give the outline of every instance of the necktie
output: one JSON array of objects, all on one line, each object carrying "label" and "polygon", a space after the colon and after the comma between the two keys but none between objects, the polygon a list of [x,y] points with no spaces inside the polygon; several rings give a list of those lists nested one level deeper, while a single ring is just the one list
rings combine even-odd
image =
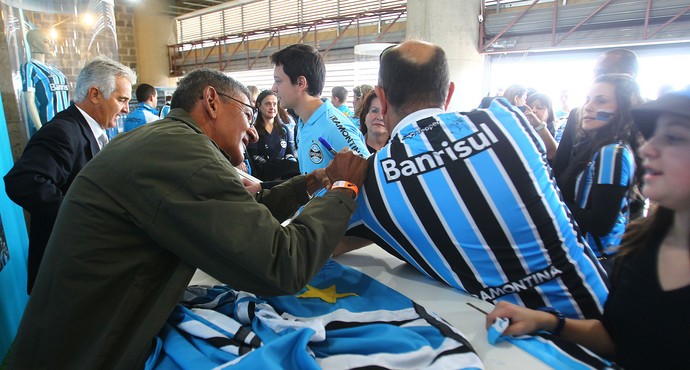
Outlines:
[{"label": "necktie", "polygon": [[104,132],[98,139],[99,145],[101,150],[108,142],[108,139],[106,134]]}]

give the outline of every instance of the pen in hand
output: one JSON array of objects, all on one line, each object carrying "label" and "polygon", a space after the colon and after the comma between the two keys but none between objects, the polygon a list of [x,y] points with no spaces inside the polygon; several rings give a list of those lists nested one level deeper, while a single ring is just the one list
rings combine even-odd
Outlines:
[{"label": "pen in hand", "polygon": [[321,144],[334,156],[338,153],[337,152],[323,137],[319,137],[318,139]]}]

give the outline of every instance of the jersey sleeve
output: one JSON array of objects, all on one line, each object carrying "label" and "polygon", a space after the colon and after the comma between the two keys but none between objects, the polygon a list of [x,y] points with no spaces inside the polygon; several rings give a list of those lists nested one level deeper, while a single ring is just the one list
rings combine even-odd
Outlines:
[{"label": "jersey sleeve", "polygon": [[632,150],[627,146],[619,143],[605,146],[599,151],[595,161],[596,171],[595,184],[608,185],[628,186],[633,176],[635,168],[634,160]]}]

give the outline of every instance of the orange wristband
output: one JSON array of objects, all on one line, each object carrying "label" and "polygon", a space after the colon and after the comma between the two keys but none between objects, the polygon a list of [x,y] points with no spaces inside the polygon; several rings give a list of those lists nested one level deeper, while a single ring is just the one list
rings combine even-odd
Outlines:
[{"label": "orange wristband", "polygon": [[358,188],[355,184],[348,181],[338,180],[340,181],[336,181],[332,184],[331,189],[340,188],[345,188],[353,190],[355,193],[355,198],[357,197],[358,193]]}]

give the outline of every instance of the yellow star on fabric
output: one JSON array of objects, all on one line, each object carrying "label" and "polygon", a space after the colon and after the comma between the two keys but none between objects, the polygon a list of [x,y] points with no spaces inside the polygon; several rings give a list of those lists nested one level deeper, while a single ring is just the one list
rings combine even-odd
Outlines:
[{"label": "yellow star on fabric", "polygon": [[327,288],[323,289],[316,288],[309,285],[306,285],[307,291],[296,297],[299,298],[318,298],[326,302],[331,303],[335,303],[338,297],[339,298],[350,296],[358,296],[354,293],[338,293],[337,294],[335,284]]}]

